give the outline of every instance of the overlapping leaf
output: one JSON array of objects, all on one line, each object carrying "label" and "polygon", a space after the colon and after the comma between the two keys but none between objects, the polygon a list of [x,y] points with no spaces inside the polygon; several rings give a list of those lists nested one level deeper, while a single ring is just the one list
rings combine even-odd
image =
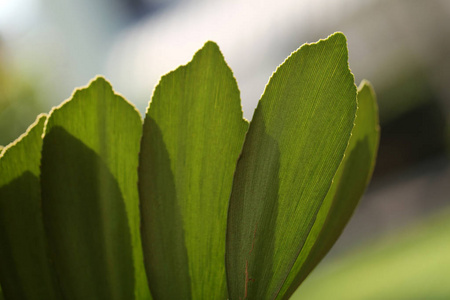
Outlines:
[{"label": "overlapping leaf", "polygon": [[227,294],[224,259],[226,226],[228,203],[236,162],[241,149],[248,124],[243,120],[237,84],[216,44],[208,42],[194,57],[190,63],[163,77],[156,88],[144,122],[143,137],[141,147],[139,173],[140,178],[139,187],[141,200],[142,234],[147,272],[152,293],[157,299],[227,299]]},{"label": "overlapping leaf", "polygon": [[336,33],[325,40],[303,46],[295,52],[279,67],[270,80],[254,114],[235,174],[229,210],[226,262],[230,299],[272,299],[277,296],[306,240],[341,160],[349,140],[356,109],[356,89],[353,76],[348,68],[346,39],[342,33]]},{"label": "overlapping leaf", "polygon": [[331,248],[338,238],[349,220],[371,177],[373,170],[378,146],[379,136],[378,111],[374,93],[372,87],[367,81],[363,81],[358,89],[358,105],[357,114],[351,137],[345,153],[345,157],[341,163],[337,172],[334,177],[332,185],[320,209],[307,240],[298,257],[279,295],[280,298],[288,298],[315,267]]},{"label": "overlapping leaf", "polygon": [[16,141],[4,149],[0,156],[0,281],[3,291],[7,299],[60,299],[54,275],[50,267],[46,245],[40,207],[41,203],[40,188],[39,182],[42,141],[41,137],[46,116],[40,114],[34,124]]},{"label": "overlapping leaf", "polygon": [[137,177],[139,142],[142,130],[142,124],[139,114],[132,105],[114,93],[109,83],[99,76],[87,88],[76,91],[71,100],[52,111],[46,124],[42,155],[41,176],[43,217],[50,249],[60,285],[65,299],[148,299],[150,296],[144,269],[139,230],[140,223],[138,202]]}]

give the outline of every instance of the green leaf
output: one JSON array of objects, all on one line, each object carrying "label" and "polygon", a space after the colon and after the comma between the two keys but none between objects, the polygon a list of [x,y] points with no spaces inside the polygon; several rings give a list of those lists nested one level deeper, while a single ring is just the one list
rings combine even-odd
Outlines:
[{"label": "green leaf", "polygon": [[141,147],[139,173],[139,188],[141,200],[142,236],[147,273],[151,291],[156,299],[226,299],[227,295],[224,257],[228,201],[231,190],[234,171],[248,125],[242,117],[239,93],[236,82],[219,49],[216,44],[209,42],[194,56],[192,61],[163,77],[156,88],[144,122],[143,137]]},{"label": "green leaf", "polygon": [[323,200],[326,195],[343,156],[350,137],[356,110],[356,89],[353,76],[348,67],[348,55],[345,36],[341,33],[335,33],[326,39],[313,44],[304,45],[287,59],[272,76],[254,114],[236,170],[229,207],[226,255],[228,287],[230,299],[272,299],[277,296],[307,238]]},{"label": "green leaf", "polygon": [[40,114],[34,124],[30,126],[26,133],[3,150],[0,156],[0,280],[4,295],[9,299],[59,299],[54,274],[49,264],[43,224],[41,216],[41,203],[39,178],[40,174],[39,166],[41,158],[42,138],[43,129],[46,116]]},{"label": "green leaf", "polygon": [[144,267],[139,230],[140,221],[137,182],[137,176],[139,145],[142,131],[142,122],[137,110],[120,96],[114,93],[109,83],[100,77],[90,83],[88,87],[76,91],[70,100],[52,110],[46,125],[43,145],[41,175],[44,223],[52,256],[64,297],[68,299],[145,299],[150,298]]},{"label": "green leaf", "polygon": [[346,150],[344,159],[334,177],[332,185],[320,209],[313,227],[304,246],[301,251],[278,297],[288,298],[328,252],[339,237],[357,205],[371,177],[374,168],[379,139],[379,133],[378,110],[373,90],[369,82],[363,80],[358,89],[358,107],[355,122],[350,140]]}]

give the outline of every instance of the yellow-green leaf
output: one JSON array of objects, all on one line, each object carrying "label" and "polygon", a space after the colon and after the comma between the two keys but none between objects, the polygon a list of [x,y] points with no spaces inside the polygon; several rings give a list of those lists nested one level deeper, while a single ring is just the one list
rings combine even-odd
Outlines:
[{"label": "yellow-green leaf", "polygon": [[120,96],[114,93],[109,83],[100,77],[90,83],[88,87],[76,91],[70,100],[53,109],[46,124],[43,146],[41,172],[43,218],[53,262],[58,274],[58,279],[65,299],[146,299],[150,298],[144,267],[139,229],[140,222],[137,183],[137,176],[139,145],[142,131],[142,122],[139,114],[134,107]]},{"label": "yellow-green leaf", "polygon": [[227,294],[224,258],[227,212],[234,171],[248,125],[243,119],[238,88],[235,80],[216,44],[209,42],[194,56],[192,61],[163,77],[156,88],[145,119],[139,166],[139,187],[141,200],[142,236],[147,273],[152,294],[157,299],[227,299]]},{"label": "yellow-green leaf", "polygon": [[325,40],[303,46],[292,54],[275,72],[269,82],[254,114],[236,170],[230,202],[228,218],[226,264],[230,299],[272,299],[277,296],[306,240],[344,154],[354,122],[356,107],[356,87],[347,62],[348,55],[345,35],[336,32]]},{"label": "yellow-green leaf", "polygon": [[321,207],[309,236],[278,297],[288,298],[328,252],[341,234],[364,192],[373,172],[379,139],[379,132],[378,111],[374,92],[371,86],[367,81],[363,81],[358,88],[358,105],[357,114],[351,137],[342,162],[334,177],[332,185]]}]

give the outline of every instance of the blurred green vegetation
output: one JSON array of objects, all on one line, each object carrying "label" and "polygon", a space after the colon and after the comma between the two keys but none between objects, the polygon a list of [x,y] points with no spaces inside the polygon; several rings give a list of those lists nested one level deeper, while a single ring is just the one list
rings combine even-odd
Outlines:
[{"label": "blurred green vegetation", "polygon": [[18,73],[8,59],[8,56],[3,49],[0,40],[0,145],[6,145],[13,141],[26,130],[29,125],[34,121],[36,117],[42,110],[42,105],[38,98],[35,86],[32,82],[26,79]]},{"label": "blurred green vegetation", "polygon": [[449,283],[450,273],[450,208],[440,213],[404,229],[373,241],[340,257],[332,257],[326,265],[315,270],[293,296],[294,300],[306,299],[310,300],[319,299],[344,299],[348,300],[355,299],[450,299],[450,287]]},{"label": "blurred green vegetation", "polygon": [[438,97],[430,81],[429,75],[419,67],[409,67],[411,68],[402,70],[398,76],[381,89],[377,88],[377,96],[379,99],[379,103],[380,121],[383,123],[388,123],[398,118],[407,112],[431,102],[436,102]]}]

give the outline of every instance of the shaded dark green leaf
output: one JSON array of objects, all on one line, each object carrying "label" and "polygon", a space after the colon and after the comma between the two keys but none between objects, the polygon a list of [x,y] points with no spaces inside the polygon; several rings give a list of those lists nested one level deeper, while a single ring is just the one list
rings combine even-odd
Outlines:
[{"label": "shaded dark green leaf", "polygon": [[3,291],[7,299],[58,299],[59,295],[57,291],[54,273],[51,268],[49,262],[41,213],[41,196],[39,179],[40,173],[39,167],[41,158],[42,138],[43,129],[46,116],[41,114],[34,124],[15,142],[3,149],[0,159],[0,281]]},{"label": "shaded dark green leaf", "polygon": [[41,176],[44,223],[54,264],[57,271],[61,288],[66,299],[146,299],[150,298],[144,267],[139,230],[140,225],[137,183],[137,175],[139,144],[142,131],[142,122],[136,109],[113,91],[109,83],[99,76],[86,88],[77,90],[69,101],[52,110],[46,125],[42,156]]}]

